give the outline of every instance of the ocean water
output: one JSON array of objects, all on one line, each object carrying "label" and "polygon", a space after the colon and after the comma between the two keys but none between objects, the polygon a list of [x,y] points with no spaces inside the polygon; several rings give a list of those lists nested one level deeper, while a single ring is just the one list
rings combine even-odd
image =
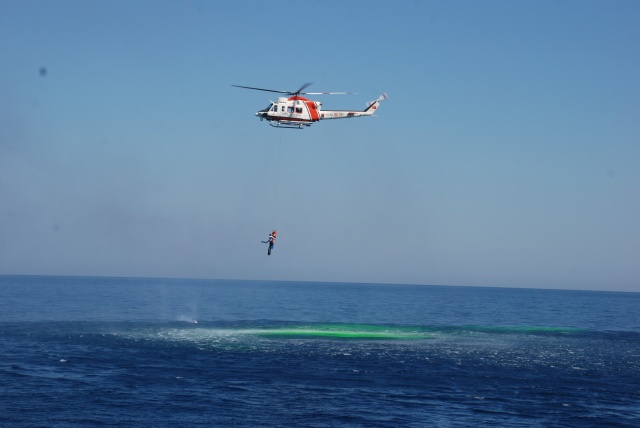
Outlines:
[{"label": "ocean water", "polygon": [[622,293],[459,287],[208,280],[0,276],[0,427],[182,426],[427,427],[509,426],[516,427],[640,427],[640,293]]}]

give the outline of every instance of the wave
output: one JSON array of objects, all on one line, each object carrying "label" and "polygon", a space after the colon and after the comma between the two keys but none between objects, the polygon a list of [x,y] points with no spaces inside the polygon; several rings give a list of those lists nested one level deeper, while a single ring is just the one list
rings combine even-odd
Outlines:
[{"label": "wave", "polygon": [[[301,338],[310,339],[365,340],[407,340],[411,341],[443,338],[449,336],[467,336],[467,337],[491,334],[502,335],[569,335],[585,333],[587,330],[580,329],[557,327],[531,326],[446,326],[442,327],[424,326],[411,326],[335,323],[285,323],[270,323],[254,325],[243,325],[229,326],[225,328],[213,327],[211,331],[224,335],[250,335],[264,338],[291,339]],[[201,326],[205,330],[209,328],[206,324]]]},{"label": "wave", "polygon": [[574,328],[541,326],[411,326],[353,323],[310,323],[277,321],[201,322],[195,320],[185,321],[160,323],[132,322],[109,324],[98,323],[61,327],[55,335],[65,334],[91,336],[101,341],[108,337],[117,340],[129,340],[159,345],[163,343],[173,346],[195,346],[202,349],[209,348],[234,349],[248,347],[259,349],[281,349],[286,342],[295,343],[327,342],[327,346],[350,343],[354,346],[367,343],[378,343],[382,346],[405,345],[415,348],[428,344],[450,346],[501,347],[524,341],[607,340],[618,340],[625,338],[634,342],[640,342],[640,333],[626,332],[606,333]]},{"label": "wave", "polygon": [[516,336],[520,337],[535,336],[573,336],[590,337],[611,335],[632,337],[637,340],[640,336],[639,332],[614,331],[604,332],[578,328],[554,326],[512,326],[496,325],[422,326],[383,324],[349,323],[330,323],[274,321],[266,320],[225,322],[199,321],[193,318],[181,316],[177,321],[153,322],[142,321],[110,322],[81,321],[51,322],[0,323],[0,327],[6,332],[15,331],[21,332],[28,331],[33,334],[86,332],[103,333],[128,336],[132,335],[162,338],[197,335],[222,338],[235,337],[253,337],[269,339],[315,339],[405,341],[428,340],[450,338],[485,338],[493,336]]}]

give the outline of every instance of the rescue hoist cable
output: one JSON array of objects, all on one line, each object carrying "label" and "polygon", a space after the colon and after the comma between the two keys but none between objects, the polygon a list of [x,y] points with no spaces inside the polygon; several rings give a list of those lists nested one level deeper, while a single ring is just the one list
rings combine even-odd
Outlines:
[{"label": "rescue hoist cable", "polygon": [[276,213],[277,209],[278,189],[279,184],[280,166],[281,149],[282,141],[282,133],[279,132],[280,136],[278,144],[278,150],[276,166],[276,174],[275,193],[273,207],[273,228],[276,229]]}]

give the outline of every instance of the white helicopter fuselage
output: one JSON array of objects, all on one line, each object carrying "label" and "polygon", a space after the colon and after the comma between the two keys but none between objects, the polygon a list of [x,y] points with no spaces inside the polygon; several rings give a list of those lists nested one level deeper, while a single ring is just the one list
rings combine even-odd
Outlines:
[{"label": "white helicopter fuselage", "polygon": [[386,94],[384,94],[376,100],[370,103],[366,109],[361,111],[353,110],[322,110],[322,103],[317,101],[313,101],[301,96],[296,95],[289,97],[279,97],[276,102],[272,102],[270,106],[255,113],[262,120],[268,120],[272,126],[278,127],[301,128],[304,126],[308,126],[320,120],[372,116],[375,112],[381,100],[386,99]]}]

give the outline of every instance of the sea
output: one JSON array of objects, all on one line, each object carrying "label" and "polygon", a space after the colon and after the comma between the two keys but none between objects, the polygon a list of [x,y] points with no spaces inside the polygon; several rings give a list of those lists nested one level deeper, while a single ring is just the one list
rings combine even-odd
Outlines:
[{"label": "sea", "polygon": [[640,293],[414,285],[133,278],[36,276],[0,276],[0,427],[487,427],[640,427]]}]

